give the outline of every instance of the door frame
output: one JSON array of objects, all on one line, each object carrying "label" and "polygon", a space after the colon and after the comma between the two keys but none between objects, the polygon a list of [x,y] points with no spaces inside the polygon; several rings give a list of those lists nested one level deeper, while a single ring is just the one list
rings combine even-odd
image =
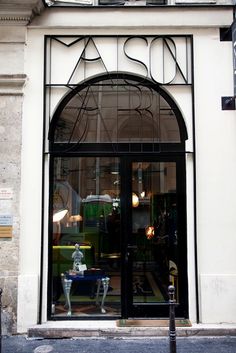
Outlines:
[{"label": "door frame", "polygon": [[[181,212],[182,226],[184,237],[183,243],[181,246],[181,252],[183,255],[183,259],[180,270],[183,275],[183,280],[180,279],[180,284],[183,289],[182,298],[182,302],[176,309],[176,315],[180,317],[188,317],[188,296],[187,273],[187,261],[186,200],[186,172],[185,159],[186,155],[185,148],[185,142],[188,137],[186,126],[181,112],[172,97],[161,87],[150,80],[140,76],[120,72],[118,73],[111,73],[97,76],[91,79],[86,80],[71,91],[64,97],[58,106],[51,120],[48,133],[49,145],[49,156],[53,158],[57,156],[60,157],[90,157],[110,157],[119,157],[122,162],[121,169],[121,191],[122,195],[126,195],[121,203],[122,212],[128,216],[126,217],[121,216],[121,229],[125,231],[123,236],[124,240],[122,246],[122,294],[127,292],[129,280],[126,273],[125,258],[128,243],[127,238],[128,220],[129,212],[131,212],[131,186],[125,180],[128,162],[132,159],[138,158],[156,161],[172,161],[176,159],[179,171],[181,168],[181,173],[178,172],[178,182],[180,193],[180,204],[183,211]],[[137,83],[150,88],[157,92],[170,106],[177,120],[180,136],[180,141],[164,142],[165,141],[143,143],[142,141],[130,143],[110,142],[72,143],[69,141],[62,143],[55,141],[55,132],[58,121],[64,108],[76,94],[89,85],[92,85],[104,80],[114,78],[138,81]],[[133,312],[130,309],[130,299],[128,295],[128,299],[122,301],[122,318],[133,316]],[[166,316],[167,312],[167,304],[164,309],[160,310],[160,316]],[[49,200],[51,200],[51,184],[49,187]],[[52,217],[52,211],[49,205],[49,216]],[[50,164],[50,181],[52,175],[51,162]],[[50,264],[50,252],[48,256]]]},{"label": "door frame", "polygon": [[[121,309],[121,319],[136,318],[165,318],[169,316],[169,307],[168,302],[155,304],[132,304],[132,264],[129,257],[127,257],[127,251],[132,251],[132,249],[128,249],[129,245],[129,236],[131,230],[132,208],[132,181],[131,177],[132,169],[132,162],[176,162],[176,192],[178,203],[178,207],[181,211],[178,214],[178,231],[185,235],[177,240],[179,244],[178,248],[180,260],[178,264],[179,282],[179,292],[180,302],[176,306],[176,317],[185,319],[189,317],[188,306],[188,296],[187,241],[186,191],[186,153],[155,153],[151,154],[145,153],[130,153],[126,155],[118,153],[96,153],[98,154],[86,153],[64,154],[64,157],[80,158],[81,157],[116,157],[120,158],[120,182],[121,180],[120,191],[121,195],[120,200],[121,217],[120,221],[121,227]],[[48,318],[50,318],[50,314],[51,294],[49,285],[48,298]],[[53,176],[52,164],[52,158],[50,162],[50,181]],[[62,154],[55,153],[53,157],[62,157]],[[49,250],[48,259],[51,264],[51,256]],[[51,267],[49,264],[49,274]],[[52,190],[50,194],[52,198]],[[49,275],[49,283],[51,277]],[[53,212],[50,209],[50,214]]]},{"label": "door frame", "polygon": [[178,238],[178,248],[179,260],[178,267],[179,295],[180,301],[176,306],[176,316],[182,318],[188,318],[188,288],[187,265],[187,247],[186,206],[186,179],[185,154],[167,154],[163,155],[157,154],[152,155],[140,154],[138,155],[130,155],[121,157],[121,230],[123,234],[122,249],[121,293],[122,318],[141,317],[153,317],[160,318],[169,316],[169,306],[168,302],[155,304],[144,304],[132,303],[132,260],[128,253],[132,251],[132,245],[130,242],[129,235],[132,231],[132,182],[131,178],[132,168],[132,162],[176,162],[176,191],[178,214],[178,230],[183,236]]}]

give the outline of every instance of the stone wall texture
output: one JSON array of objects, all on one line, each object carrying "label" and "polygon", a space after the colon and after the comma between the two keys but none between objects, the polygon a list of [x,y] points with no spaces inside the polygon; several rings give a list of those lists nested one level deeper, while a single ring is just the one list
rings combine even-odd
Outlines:
[{"label": "stone wall texture", "polygon": [[19,261],[19,244],[20,222],[19,208],[20,202],[21,146],[21,132],[22,110],[22,95],[0,95],[0,188],[10,188],[12,191],[12,198],[5,200],[0,198],[0,215],[8,214],[13,216],[12,238],[0,238],[0,286],[3,290],[2,299],[2,331],[3,335],[14,333],[16,330],[17,292],[18,265]]}]

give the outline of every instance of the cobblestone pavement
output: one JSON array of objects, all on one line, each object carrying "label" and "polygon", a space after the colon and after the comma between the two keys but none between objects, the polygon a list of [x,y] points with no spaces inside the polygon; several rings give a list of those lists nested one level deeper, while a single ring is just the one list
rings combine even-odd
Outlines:
[{"label": "cobblestone pavement", "polygon": [[[30,339],[24,336],[10,336],[2,338],[2,353],[86,353],[165,353],[169,353],[170,351],[168,338],[101,338],[97,339],[93,338],[65,339]],[[177,353],[236,353],[236,337],[226,336],[228,337],[199,337],[177,338]]]}]

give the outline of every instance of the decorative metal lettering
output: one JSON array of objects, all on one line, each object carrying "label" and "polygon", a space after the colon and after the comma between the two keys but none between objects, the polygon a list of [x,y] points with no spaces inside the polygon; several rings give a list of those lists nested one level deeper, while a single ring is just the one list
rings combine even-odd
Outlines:
[{"label": "decorative metal lettering", "polygon": [[[175,115],[174,111],[167,103],[163,108],[157,100],[158,87],[169,85],[192,85],[192,37],[179,35],[164,36],[64,36],[45,36],[45,103],[46,131],[48,131],[51,119],[56,111],[60,116],[54,137],[58,143],[67,141],[69,150],[72,150],[82,142],[91,142],[88,136],[91,118],[95,117],[99,119],[104,141],[112,144],[120,142],[118,130],[122,131],[122,119],[126,116],[136,116],[137,122],[136,130],[140,129],[139,141],[146,141],[142,129],[143,123],[146,127],[151,125],[159,126],[160,122],[161,111],[172,111],[171,115]],[[101,107],[102,92],[114,93],[114,89],[124,96],[127,89],[127,97],[133,98],[129,101],[117,104],[116,111],[117,117],[116,128],[117,134],[114,142],[114,130],[109,125],[104,115],[104,103]],[[162,137],[152,130],[153,143],[163,142]],[[63,99],[63,106],[68,108],[58,111],[59,104]],[[66,105],[73,96],[75,100],[75,105]],[[140,77],[137,81],[126,78],[133,76]],[[175,143],[180,142],[176,134]],[[182,141],[187,137],[183,134]],[[101,76],[107,78],[99,80]],[[88,85],[87,81],[94,82]],[[49,150],[46,145],[44,150]],[[44,142],[47,144],[47,137]]]},{"label": "decorative metal lettering", "polygon": [[148,47],[148,41],[146,37],[140,36],[131,36],[133,37],[129,37],[125,42],[123,48],[125,56],[130,60],[137,63],[141,65],[145,68],[146,73],[146,77],[148,77],[148,68],[146,64],[137,58],[129,56],[127,52],[127,44],[135,39],[139,39],[143,40],[147,47]]},{"label": "decorative metal lettering", "polygon": [[[106,65],[105,65],[101,55],[92,37],[89,37],[85,39],[85,45],[83,51],[78,60],[67,83],[68,85],[71,83],[72,83],[73,76],[76,71],[80,69],[80,66],[82,62],[86,63],[90,63],[101,62],[105,70],[106,73],[107,71]],[[87,52],[90,47],[91,50],[91,46],[93,50],[94,49],[97,54],[98,55],[89,58],[87,55]]]},{"label": "decorative metal lettering", "polygon": [[[159,37],[155,37],[152,41],[150,47],[150,75],[153,81],[159,84],[169,84],[173,82],[176,76],[177,71],[176,68],[176,49],[174,41],[170,38],[166,37],[167,38]],[[165,61],[166,53],[168,56],[171,52],[172,55],[170,56],[174,58],[174,65],[169,65],[168,71],[171,73],[172,71],[172,76],[170,79],[166,79],[166,70],[167,72]],[[159,62],[160,63],[157,70],[153,70],[153,63],[152,54],[154,50],[154,44],[155,42],[157,48],[162,51],[162,55],[158,55],[156,59],[155,57],[155,62]],[[159,79],[155,78],[159,73]],[[161,73],[162,75],[162,80],[161,77]],[[171,46],[173,46],[172,50]]]},{"label": "decorative metal lettering", "polygon": [[[143,74],[143,69],[145,72],[144,78],[149,77],[156,83],[161,85],[178,84],[186,85],[191,84],[191,65],[192,61],[191,54],[191,36],[128,36],[130,37],[120,36],[115,37],[107,36],[83,36],[77,37],[49,36],[47,39],[47,57],[51,56],[50,64],[51,68],[47,66],[47,77],[51,77],[50,70],[54,70],[60,60],[61,53],[56,50],[54,42],[57,42],[71,50],[71,48],[79,43],[81,47],[79,55],[77,59],[73,57],[72,60],[76,60],[76,63],[71,69],[68,79],[61,84],[69,86],[80,83],[75,79],[76,73],[84,71],[81,81],[90,77],[86,70],[86,66],[97,63],[100,67],[96,68],[98,74],[113,72],[126,71],[126,65],[129,73],[134,73]],[[134,56],[129,53],[129,46],[132,45],[137,49]],[[67,63],[62,64],[71,66],[70,55],[66,56]],[[142,61],[140,58],[140,52],[144,52],[146,56]],[[47,84],[56,84],[52,79]],[[53,63],[54,54],[57,64]],[[88,55],[88,51],[93,51],[93,54]],[[58,71],[57,78],[62,72]],[[110,50],[109,56],[106,50]]]}]

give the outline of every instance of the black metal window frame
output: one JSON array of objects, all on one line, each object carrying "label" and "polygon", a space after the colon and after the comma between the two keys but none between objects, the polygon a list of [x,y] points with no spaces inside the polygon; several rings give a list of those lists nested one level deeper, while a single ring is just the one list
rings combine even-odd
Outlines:
[{"label": "black metal window frame", "polygon": [[[193,103],[193,89],[194,85],[193,76],[193,39],[192,35],[187,35],[149,35],[143,36],[115,35],[92,35],[86,36],[64,35],[45,35],[44,85],[44,153],[52,152],[57,150],[62,152],[61,146],[57,143],[57,148],[53,147],[52,131],[55,125],[58,115],[67,102],[72,98],[76,91],[80,91],[84,87],[88,86],[88,82],[92,85],[101,80],[109,79],[118,77],[137,80],[139,84],[146,85],[160,94],[170,105],[174,102],[165,90],[164,86],[190,86]],[[118,46],[119,40],[124,40],[124,46],[129,40],[140,39],[145,43],[149,40],[153,42],[157,40],[161,40],[168,50],[176,67],[176,75],[178,74],[180,79],[177,83],[172,80],[168,82],[161,84],[155,81],[150,71],[151,77],[140,76],[137,74],[117,71],[109,72],[105,66],[105,73],[101,73],[94,77],[85,79],[81,82],[74,84],[73,79],[74,72],[82,59],[86,61],[83,57],[83,52],[70,75],[69,79],[65,82],[55,83],[51,82],[51,72],[52,68],[51,55],[51,48],[53,41],[60,43],[63,47],[69,48],[78,42],[85,41],[85,48],[91,40],[97,51],[95,42],[96,38],[111,38],[116,41]],[[175,39],[177,40],[181,37],[185,42],[186,49],[186,54],[189,53],[186,58],[186,70],[185,74],[182,70],[175,55],[169,47],[169,43],[173,44],[175,49]],[[57,109],[51,122],[48,105],[49,104],[53,90],[62,87],[69,90],[62,99],[62,103]],[[155,153],[162,151],[185,151],[185,145],[177,144],[162,144],[158,143],[155,147],[145,146],[146,151],[150,153],[152,151]],[[183,121],[182,116],[177,106],[174,103],[174,109],[182,135],[180,140],[184,142],[187,138],[187,132]],[[63,38],[70,39],[69,45],[63,41]],[[127,60],[132,60],[123,48]],[[141,152],[143,148],[135,148],[134,152]],[[49,135],[47,135],[46,126],[50,126]],[[124,144],[119,151],[124,154]],[[47,138],[49,141],[49,150],[46,146]],[[140,62],[136,58],[134,62]],[[102,152],[108,152],[107,148]],[[191,59],[187,59],[188,55]]]},{"label": "black metal window frame", "polygon": [[148,8],[168,6],[168,0],[145,0],[145,5],[144,3],[143,5],[143,1],[139,3],[139,0],[134,1],[133,3],[131,0],[129,5],[129,0],[98,0],[96,5],[91,2],[82,1],[80,2],[73,2],[64,0],[48,0],[50,1],[43,0],[44,6],[47,7],[51,8],[56,7],[61,7],[66,8],[64,7],[75,8],[81,7],[84,8],[112,8],[116,7],[121,8],[143,8],[147,7]]},{"label": "black metal window frame", "polygon": [[[101,75],[80,84],[65,96],[55,112],[51,122],[48,138],[50,142],[49,146],[50,160],[50,180],[53,181],[53,164],[54,158],[61,157],[70,158],[96,156],[105,156],[120,157],[124,160],[141,159],[153,161],[156,160],[173,160],[178,161],[178,174],[182,173],[178,179],[184,184],[181,187],[180,199],[184,212],[181,217],[184,221],[181,224],[181,228],[185,234],[181,248],[183,254],[180,269],[183,276],[184,286],[182,283],[182,289],[181,293],[182,297],[181,302],[177,309],[177,316],[188,318],[188,306],[187,281],[188,283],[186,268],[187,259],[186,244],[187,240],[186,231],[186,211],[185,188],[185,142],[188,137],[186,127],[181,113],[176,104],[166,92],[160,87],[149,80],[145,80],[141,77],[124,73],[115,73],[117,74]],[[61,144],[54,141],[54,134],[57,123],[63,109],[77,93],[85,87],[107,79],[120,78],[127,80],[136,80],[142,84],[151,87],[166,100],[174,112],[178,123],[180,134],[180,143],[132,143],[127,147],[128,144],[117,143],[114,150],[114,144],[100,143],[95,143]],[[52,317],[50,311],[51,298],[52,294],[50,285],[51,281],[51,270],[52,255],[49,247],[48,253],[49,265],[48,309],[47,312],[49,321]],[[133,315],[133,306],[127,307],[127,302],[123,300],[122,305],[121,318],[127,318]],[[168,305],[159,305],[155,313],[163,317],[168,316]],[[150,317],[154,315],[152,307],[142,306],[138,309],[147,313]],[[49,194],[50,200],[49,210],[50,220],[52,217],[52,187],[51,182]],[[50,222],[49,227],[49,235],[52,231]],[[123,268],[122,277],[126,276]],[[73,317],[68,319],[82,319]],[[125,173],[124,167],[122,172]]]},{"label": "black metal window frame", "polygon": [[[65,96],[55,112],[50,124],[50,127],[48,136],[49,142],[49,149],[50,153],[63,153],[69,150],[71,154],[79,152],[81,153],[85,152],[98,153],[116,153],[120,154],[125,153],[150,153],[150,154],[170,151],[179,153],[185,151],[185,142],[188,137],[186,126],[181,113],[176,104],[162,88],[148,80],[135,75],[131,75],[124,73],[109,73],[111,74],[100,75],[92,79],[87,80],[81,84],[80,84]],[[69,101],[80,91],[85,87],[92,85],[107,79],[117,79],[121,78],[125,80],[135,80],[144,86],[150,87],[164,98],[174,112],[179,127],[180,139],[180,143],[110,143],[85,143],[87,144],[79,143],[58,143],[54,141],[54,134],[57,123],[58,120],[62,111]]]},{"label": "black metal window frame", "polygon": [[[127,170],[131,167],[131,163],[136,161],[163,162],[172,162],[176,163],[177,172],[178,188],[177,196],[180,210],[184,210],[179,223],[179,229],[186,235],[180,239],[180,265],[179,269],[180,277],[180,287],[181,299],[176,308],[176,315],[180,318],[188,319],[189,317],[188,279],[187,274],[187,237],[186,222],[187,218],[186,209],[186,177],[185,173],[186,169],[185,153],[181,152],[173,154],[170,150],[169,153],[159,153],[151,155],[148,153],[131,153],[127,155],[112,154],[112,157],[121,157],[121,176],[124,181],[122,186],[123,192],[126,198],[124,203],[125,207],[124,212],[127,216],[124,224],[124,217],[122,220],[122,226],[126,229],[131,225],[127,223],[127,219],[131,219],[131,211],[129,207],[129,202],[130,186],[127,182]],[[49,246],[48,252],[49,270],[47,298],[47,319],[60,321],[62,320],[75,321],[85,320],[87,317],[73,316],[61,316],[56,317],[51,315],[51,306],[52,290],[50,284],[52,280],[52,253]],[[169,314],[169,302],[158,304],[156,308],[151,305],[148,307],[145,303],[140,305],[138,310],[149,317],[161,317],[166,318]],[[70,154],[52,153],[50,160],[50,180],[53,180],[53,167],[55,159],[59,157],[77,158],[86,157],[110,157],[109,153],[102,153],[96,154],[87,152],[83,153],[78,152],[75,154]],[[131,293],[128,293],[127,298],[123,298],[121,306],[121,312],[120,319],[126,319],[135,316],[135,306],[131,306],[130,299]],[[122,286],[124,293],[128,292],[130,278],[126,277],[127,273],[125,267],[122,265],[121,275],[123,279]],[[95,316],[88,317],[92,320],[117,320],[118,316],[109,316],[103,315],[99,317]],[[50,204],[52,207],[52,189],[50,192]],[[50,207],[49,214],[52,219],[52,208]],[[128,242],[127,235],[122,247]],[[49,229],[50,234],[53,229]],[[123,248],[123,254],[125,253]]]},{"label": "black metal window frame", "polygon": [[[172,143],[162,144],[160,149],[160,144],[152,145],[150,148],[150,144],[142,144],[142,150],[140,150],[140,146],[133,145],[134,147],[133,151],[130,151],[130,156],[137,156],[141,154],[143,156],[166,156],[170,155],[181,156],[185,159],[184,154],[189,153],[185,148],[185,141],[187,138],[186,130],[182,137],[185,136],[183,140],[181,138],[181,143]],[[81,143],[81,149],[76,149],[75,153],[70,153],[70,156],[103,155],[111,155],[115,156],[123,155],[122,145],[120,143],[120,150],[116,150],[116,154],[106,143],[106,147],[99,150],[95,144],[84,146]],[[186,39],[190,40],[191,46],[191,71],[190,75],[191,77],[190,82],[183,84],[179,84],[171,83],[171,85],[188,85],[190,88],[192,100],[193,125],[192,123],[193,143],[193,152],[194,166],[194,171],[195,169],[195,139],[194,96],[193,50],[193,35],[185,35]],[[47,102],[46,96],[51,94],[51,89],[55,86],[47,83],[47,74],[48,62],[50,62],[50,56],[47,55],[47,42],[56,36],[45,36],[44,83],[44,131],[46,130],[47,110],[46,108]],[[69,155],[61,150],[58,144],[53,146],[53,142],[48,151],[45,147],[45,141],[43,149],[45,156],[49,154],[53,158],[57,156],[67,156]],[[41,275],[40,288],[40,298],[39,317],[39,323],[41,322],[42,312],[42,302],[43,280]],[[43,250],[41,253],[41,273],[43,273]],[[195,171],[194,172],[194,199],[196,198],[195,193],[196,195],[195,187],[196,189]],[[196,264],[196,288],[198,287],[197,274],[197,261]],[[71,89],[70,85],[67,82],[61,85],[66,86]],[[196,245],[196,224],[195,227],[195,233],[194,240]],[[197,318],[198,316],[198,294],[197,296]],[[149,79],[149,82],[157,87],[158,86]],[[167,86],[170,84],[164,84],[159,86],[160,90],[162,86]],[[178,37],[181,35],[172,35],[169,37]],[[44,221],[42,218],[42,228],[44,228]],[[196,220],[196,209],[194,209],[195,218]],[[43,159],[43,171],[44,169],[44,157]],[[44,237],[42,233],[42,245]],[[112,37],[110,35],[101,37]],[[181,118],[183,114],[179,111]],[[44,133],[44,142],[46,137]],[[150,38],[154,36],[146,36]],[[199,292],[197,288],[195,292]],[[132,36],[125,36],[128,38]],[[42,201],[44,205],[44,200],[42,200]]]}]

